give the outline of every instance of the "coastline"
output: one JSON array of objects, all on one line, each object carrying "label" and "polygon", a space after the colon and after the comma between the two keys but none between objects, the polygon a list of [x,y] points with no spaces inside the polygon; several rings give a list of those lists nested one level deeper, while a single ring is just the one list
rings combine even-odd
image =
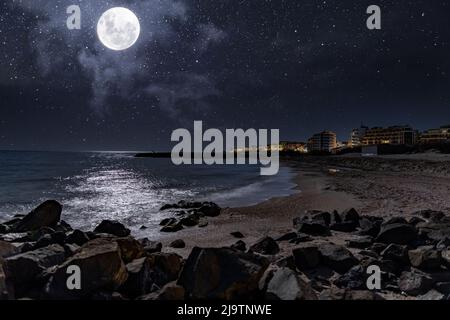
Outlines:
[{"label": "coastline", "polygon": [[[172,234],[163,234],[160,240],[168,252],[175,252],[186,257],[194,246],[206,247],[216,247],[229,246],[236,242],[236,238],[230,234],[234,232],[241,232],[245,237],[245,242],[252,243],[265,236],[278,237],[292,229],[292,219],[304,215],[307,210],[342,211],[351,207],[358,209],[362,207],[362,203],[352,195],[342,191],[334,191],[329,188],[330,178],[319,167],[309,164],[300,164],[292,161],[288,163],[297,170],[294,180],[297,192],[291,195],[272,198],[255,205],[229,208],[224,208],[220,216],[210,220],[207,228],[188,228]],[[168,244],[177,239],[183,239],[186,244],[186,248],[176,249],[170,248]]]}]

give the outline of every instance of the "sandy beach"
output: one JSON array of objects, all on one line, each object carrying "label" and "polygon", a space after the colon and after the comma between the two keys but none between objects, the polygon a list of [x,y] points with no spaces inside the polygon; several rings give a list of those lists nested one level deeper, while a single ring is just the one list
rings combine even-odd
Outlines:
[{"label": "sandy beach", "polygon": [[[409,219],[416,211],[429,209],[445,211],[450,211],[450,199],[448,195],[450,188],[450,175],[447,170],[450,166],[450,156],[430,153],[428,154],[383,156],[375,158],[364,158],[354,155],[330,157],[309,157],[285,162],[295,169],[297,174],[294,180],[297,185],[298,193],[286,197],[274,198],[254,206],[235,208],[226,208],[220,216],[209,220],[209,225],[205,228],[188,228],[173,234],[164,234],[162,240],[163,244],[167,245],[175,239],[183,239],[186,243],[186,249],[173,249],[167,246],[167,251],[174,251],[184,256],[190,252],[193,246],[208,247],[228,246],[236,242],[236,238],[229,234],[238,231],[244,234],[246,243],[251,244],[263,237],[268,236],[275,238],[291,230],[293,218],[301,216],[308,210],[340,211],[354,207],[362,214],[387,218],[401,216]],[[342,242],[341,235],[337,234],[329,240]]]}]

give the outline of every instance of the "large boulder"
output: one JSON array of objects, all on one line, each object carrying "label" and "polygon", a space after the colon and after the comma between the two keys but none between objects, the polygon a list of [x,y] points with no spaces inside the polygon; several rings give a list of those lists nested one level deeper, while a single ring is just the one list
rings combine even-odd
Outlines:
[{"label": "large boulder", "polygon": [[358,225],[359,225],[360,216],[359,215],[357,211],[353,208],[345,210],[341,214],[341,218],[343,222],[352,222]]},{"label": "large boulder", "polygon": [[77,244],[75,245],[81,246],[88,242],[90,240],[87,234],[84,232],[80,230],[76,229],[67,235],[66,239],[66,243],[73,244]]},{"label": "large boulder", "polygon": [[130,230],[124,226],[124,225],[117,221],[113,220],[103,220],[94,230],[94,232],[99,233],[104,233],[113,235],[119,237],[126,237],[130,234]]},{"label": "large boulder", "polygon": [[436,270],[440,269],[441,265],[443,262],[442,256],[440,251],[436,250],[431,246],[427,246],[423,247],[420,247],[414,250],[409,250],[408,254],[411,265],[419,269],[426,270]]},{"label": "large boulder", "polygon": [[[87,297],[97,291],[102,289],[109,290],[114,290],[120,287],[127,279],[127,271],[124,263],[121,257],[121,251],[118,243],[106,238],[99,238],[90,241],[83,246],[77,253],[55,269],[51,271],[51,276],[46,287],[46,293],[49,298],[56,299],[74,299]],[[69,290],[66,285],[67,277],[67,271],[69,266],[78,266],[81,271],[81,290]]]},{"label": "large boulder", "polygon": [[365,268],[360,265],[355,265],[357,266],[352,267],[349,271],[342,275],[334,281],[335,285],[341,288],[356,290],[368,288],[366,286],[366,282],[369,275],[366,272]]},{"label": "large boulder", "polygon": [[248,299],[255,296],[258,290],[258,283],[269,263],[264,257],[250,253],[246,253],[228,248],[203,248],[195,247],[189,256],[181,273],[178,284],[185,288],[188,297],[196,299],[204,299],[208,298],[217,299]]},{"label": "large boulder", "polygon": [[148,258],[144,257],[135,260],[127,264],[126,267],[128,273],[128,277],[125,283],[121,286],[120,291],[129,297],[134,298],[145,294],[149,292],[152,284],[150,276],[151,262]]},{"label": "large boulder", "polygon": [[160,252],[158,253],[151,254],[148,258],[150,265],[151,272],[150,273],[150,277],[152,284],[161,287],[168,283],[173,281],[178,278],[180,273],[183,266],[183,258],[175,253],[162,253]]},{"label": "large boulder", "polygon": [[20,252],[19,248],[15,245],[9,242],[3,241],[0,240],[0,263],[2,258],[6,258],[13,255],[20,253]]},{"label": "large boulder", "polygon": [[60,203],[54,200],[48,200],[41,204],[36,208],[29,213],[24,217],[18,220],[12,227],[12,231],[17,233],[31,231],[36,230],[42,227],[52,227],[57,225],[61,218],[62,206]]},{"label": "large boulder", "polygon": [[380,232],[377,237],[377,242],[388,243],[392,243],[404,245],[414,242],[417,238],[417,231],[414,226],[412,226],[406,223],[393,223],[391,224],[387,224],[382,226]]},{"label": "large boulder", "polygon": [[277,243],[273,238],[269,237],[264,237],[258,241],[250,247],[250,250],[254,252],[266,255],[274,255],[278,253],[279,253],[280,249]]},{"label": "large boulder", "polygon": [[300,246],[293,249],[293,254],[295,265],[299,270],[306,270],[314,268],[318,266],[320,262],[320,253],[318,247],[313,245],[309,245],[305,244]]},{"label": "large boulder", "polygon": [[434,282],[432,278],[428,275],[424,273],[417,270],[413,270],[408,272],[403,272],[399,280],[399,288],[408,295],[415,296],[425,293],[432,289]]},{"label": "large boulder", "polygon": [[402,266],[406,266],[409,264],[408,251],[408,247],[405,245],[391,244],[385,248],[380,254],[385,260],[390,260],[395,262],[401,265]]},{"label": "large boulder", "polygon": [[221,214],[221,209],[217,204],[210,202],[206,202],[198,209],[197,209],[199,213],[203,214],[204,216],[211,217],[215,217]]},{"label": "large boulder", "polygon": [[4,273],[1,261],[0,262],[0,300],[2,300],[12,298],[12,293],[9,293],[9,291],[6,284],[6,277]]},{"label": "large boulder", "polygon": [[128,263],[134,260],[142,257],[145,256],[145,251],[143,246],[139,241],[134,238],[130,236],[126,237],[120,238],[116,238],[112,239],[112,241],[116,241],[118,243],[120,250],[121,257],[124,262],[124,263]]},{"label": "large boulder", "polygon": [[281,268],[274,272],[267,286],[266,295],[266,299],[287,300],[317,300],[317,296],[313,289],[309,280],[306,276],[299,274],[292,270],[288,268]]},{"label": "large boulder", "polygon": [[63,263],[66,258],[66,251],[62,246],[55,244],[47,247],[8,257],[4,261],[4,270],[6,277],[6,283],[13,289],[16,297],[22,297],[32,288],[36,285],[36,279],[48,268]]},{"label": "large boulder", "polygon": [[358,263],[358,261],[349,250],[342,246],[333,244],[326,244],[328,243],[319,245],[319,250],[322,258],[322,262],[329,267],[339,273],[344,273],[354,266]]},{"label": "large boulder", "polygon": [[331,234],[329,227],[327,225],[317,222],[304,221],[296,225],[297,229],[298,232],[314,236],[330,236]]}]

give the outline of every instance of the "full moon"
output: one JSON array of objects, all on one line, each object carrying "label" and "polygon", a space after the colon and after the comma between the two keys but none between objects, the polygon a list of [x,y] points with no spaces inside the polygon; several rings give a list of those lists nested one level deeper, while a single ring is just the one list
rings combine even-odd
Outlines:
[{"label": "full moon", "polygon": [[98,22],[97,27],[97,33],[100,40],[107,48],[118,51],[127,49],[134,45],[138,38],[140,33],[140,24],[138,19],[134,13],[127,8],[119,7],[114,7],[103,13]]}]

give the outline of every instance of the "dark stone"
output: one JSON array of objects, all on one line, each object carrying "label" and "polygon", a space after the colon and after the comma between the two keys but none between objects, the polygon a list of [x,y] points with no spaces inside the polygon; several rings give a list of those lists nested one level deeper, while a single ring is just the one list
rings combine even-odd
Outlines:
[{"label": "dark stone", "polygon": [[181,239],[177,239],[170,243],[170,247],[175,248],[185,248],[186,246],[185,242]]},{"label": "dark stone", "polygon": [[162,232],[166,232],[171,233],[179,231],[183,229],[183,227],[180,223],[176,223],[174,224],[170,224],[163,227],[160,231]]},{"label": "dark stone", "polygon": [[156,253],[157,252],[161,252],[162,248],[162,244],[161,242],[151,241],[147,238],[144,238],[139,240],[144,249],[144,251],[148,254]]},{"label": "dark stone", "polygon": [[354,236],[353,238],[347,241],[347,246],[351,248],[365,249],[371,246],[373,242],[373,238],[370,236]]},{"label": "dark stone", "polygon": [[243,240],[238,240],[237,242],[232,245],[231,244],[231,248],[241,251],[245,252],[246,250],[246,246],[245,242],[241,241]]},{"label": "dark stone", "polygon": [[391,260],[403,266],[409,265],[408,251],[408,247],[405,245],[390,244],[387,248],[383,250],[380,254],[383,258],[387,260]]},{"label": "dark stone", "polygon": [[127,280],[123,284],[120,288],[119,291],[129,297],[134,298],[138,296],[143,295],[149,292],[152,284],[150,275],[151,265],[150,261],[147,257],[144,257],[134,260],[126,265],[128,276]]},{"label": "dark stone", "polygon": [[314,240],[309,235],[301,233],[297,233],[297,237],[296,238],[289,241],[291,243],[298,244],[311,241]]},{"label": "dark stone", "polygon": [[145,254],[144,248],[141,243],[137,240],[130,236],[128,237],[117,238],[111,239],[111,241],[115,241],[119,245],[121,258],[125,262],[123,263],[128,263],[136,259],[143,257]]},{"label": "dark stone", "polygon": [[296,267],[300,270],[306,270],[314,268],[318,266],[320,262],[320,253],[318,247],[314,246],[303,245],[294,249],[293,250],[293,254],[294,260]]},{"label": "dark stone", "polygon": [[177,219],[173,218],[167,218],[163,219],[160,223],[160,226],[164,226],[171,225],[177,223]]},{"label": "dark stone", "polygon": [[416,226],[417,224],[425,222],[425,220],[419,217],[413,217],[409,220],[409,224],[412,224],[410,225]]},{"label": "dark stone", "polygon": [[450,282],[438,282],[437,284],[436,282],[435,288],[440,292],[447,295],[450,295]]},{"label": "dark stone", "polygon": [[215,217],[221,214],[221,209],[217,204],[213,203],[207,203],[198,209],[198,211],[208,217]]},{"label": "dark stone", "polygon": [[153,253],[148,258],[151,267],[150,278],[153,286],[162,287],[168,283],[173,281],[178,278],[183,265],[183,258],[175,253]]},{"label": "dark stone", "polygon": [[143,230],[149,229],[148,228],[148,227],[144,225],[143,225],[138,229]]},{"label": "dark stone", "polygon": [[276,254],[281,250],[275,240],[270,237],[264,237],[256,242],[255,244],[250,247],[250,250],[254,252],[266,255],[274,255]]},{"label": "dark stone", "polygon": [[83,231],[76,229],[69,234],[66,239],[66,243],[72,244],[76,244],[80,246],[84,245],[86,243],[90,240],[86,233],[83,232]]},{"label": "dark stone", "polygon": [[365,269],[361,265],[357,265],[352,267],[349,271],[342,275],[337,279],[335,280],[334,284],[339,287],[353,290],[366,289],[366,282],[369,275],[367,274]]},{"label": "dark stone", "polygon": [[411,265],[419,269],[426,270],[439,270],[443,261],[440,251],[434,250],[433,247],[420,247],[416,249],[408,251],[408,254]]},{"label": "dark stone", "polygon": [[331,221],[331,215],[329,212],[321,211],[308,211],[307,213],[307,217],[310,222],[314,222],[328,226],[330,225]]},{"label": "dark stone", "polygon": [[0,264],[2,259],[1,258],[6,258],[20,253],[20,249],[16,246],[8,242],[0,240]]},{"label": "dark stone", "polygon": [[388,224],[382,226],[379,234],[376,240],[383,243],[408,244],[414,242],[417,238],[417,230],[412,226],[408,224],[399,223],[394,223],[392,224]]},{"label": "dark stone", "polygon": [[282,242],[283,241],[289,241],[297,238],[297,233],[295,232],[291,232],[287,233],[277,238],[276,241]]},{"label": "dark stone", "polygon": [[351,268],[358,263],[358,261],[349,250],[342,246],[331,244],[323,244],[319,246],[319,250],[321,254],[322,259],[322,263],[323,263],[332,269],[339,273],[345,273]]},{"label": "dark stone", "polygon": [[238,232],[231,232],[230,234],[234,237],[238,239],[241,239],[245,237],[241,232],[237,231]]},{"label": "dark stone", "polygon": [[422,272],[414,270],[410,272],[403,272],[399,280],[399,288],[408,295],[415,296],[425,293],[432,289],[434,282],[430,276]]},{"label": "dark stone", "polygon": [[227,300],[244,299],[254,296],[258,291],[258,283],[264,272],[269,264],[266,258],[250,253],[245,253],[229,248],[201,248],[195,247],[192,251],[187,260],[179,278],[178,284],[185,288],[187,297],[197,299],[223,299]]},{"label": "dark stone", "polygon": [[269,282],[267,286],[266,294],[266,298],[270,300],[276,299],[277,300],[317,300],[317,296],[314,291],[309,280],[303,275],[298,274],[292,270],[288,268],[280,268],[274,272],[272,277]]},{"label": "dark stone", "polygon": [[[105,238],[100,238],[90,241],[83,245],[78,252],[55,269],[50,271],[51,275],[46,287],[46,294],[49,299],[77,299],[86,297],[101,289],[107,288],[111,290],[115,290],[121,286],[126,280],[128,275],[125,265],[121,257],[121,250],[118,243]],[[73,265],[77,266],[82,270],[81,285],[81,290],[69,290],[66,285],[68,267]]]},{"label": "dark stone", "polygon": [[137,300],[144,300],[151,301],[155,300],[162,301],[177,301],[184,300],[185,298],[185,292],[184,288],[178,285],[175,285],[177,284],[173,282],[167,284],[162,288],[159,290],[137,298]]},{"label": "dark stone", "polygon": [[180,221],[181,225],[189,227],[192,227],[198,225],[200,221],[201,215],[200,215],[197,213],[192,213],[185,217],[180,219]]},{"label": "dark stone", "polygon": [[392,217],[390,218],[381,224],[383,226],[394,224],[406,224],[408,223],[406,219],[403,217]]},{"label": "dark stone", "polygon": [[341,213],[341,217],[343,222],[352,222],[356,224],[356,225],[360,225],[359,224],[360,217],[357,211],[353,208],[345,210]]},{"label": "dark stone", "polygon": [[422,211],[415,212],[414,215],[419,215],[428,220],[435,221],[440,221],[443,217],[444,219],[445,215],[444,213],[440,211],[430,210],[420,210]]},{"label": "dark stone", "polygon": [[8,257],[4,261],[4,269],[6,277],[6,281],[13,289],[16,298],[24,296],[32,287],[36,285],[37,278],[43,273],[45,269],[59,264],[63,263],[66,258],[66,252],[62,246],[55,244],[47,247]]},{"label": "dark stone", "polygon": [[329,228],[325,225],[319,223],[311,222],[303,222],[298,225],[298,232],[299,232],[310,235],[317,236],[330,236],[331,234]]},{"label": "dark stone", "polygon": [[376,237],[379,233],[382,221],[380,220],[370,219],[366,217],[364,217],[359,220],[359,224],[361,229],[357,234],[370,236],[372,237]]},{"label": "dark stone", "polygon": [[61,204],[54,200],[48,200],[41,204],[13,225],[13,232],[24,232],[29,231],[36,230],[42,227],[51,227],[56,226],[59,221],[61,216],[62,208]]},{"label": "dark stone", "polygon": [[352,232],[356,230],[357,226],[357,225],[355,222],[351,221],[344,221],[346,222],[337,223],[330,225],[330,229],[335,231],[344,232]]},{"label": "dark stone", "polygon": [[437,291],[433,289],[426,293],[426,294],[418,296],[417,299],[419,300],[438,301],[446,300],[446,296],[440,292]]},{"label": "dark stone", "polygon": [[111,220],[103,220],[94,230],[94,232],[99,233],[105,233],[114,235],[118,237],[126,237],[130,234],[130,230],[127,228],[121,223],[117,221]]}]

